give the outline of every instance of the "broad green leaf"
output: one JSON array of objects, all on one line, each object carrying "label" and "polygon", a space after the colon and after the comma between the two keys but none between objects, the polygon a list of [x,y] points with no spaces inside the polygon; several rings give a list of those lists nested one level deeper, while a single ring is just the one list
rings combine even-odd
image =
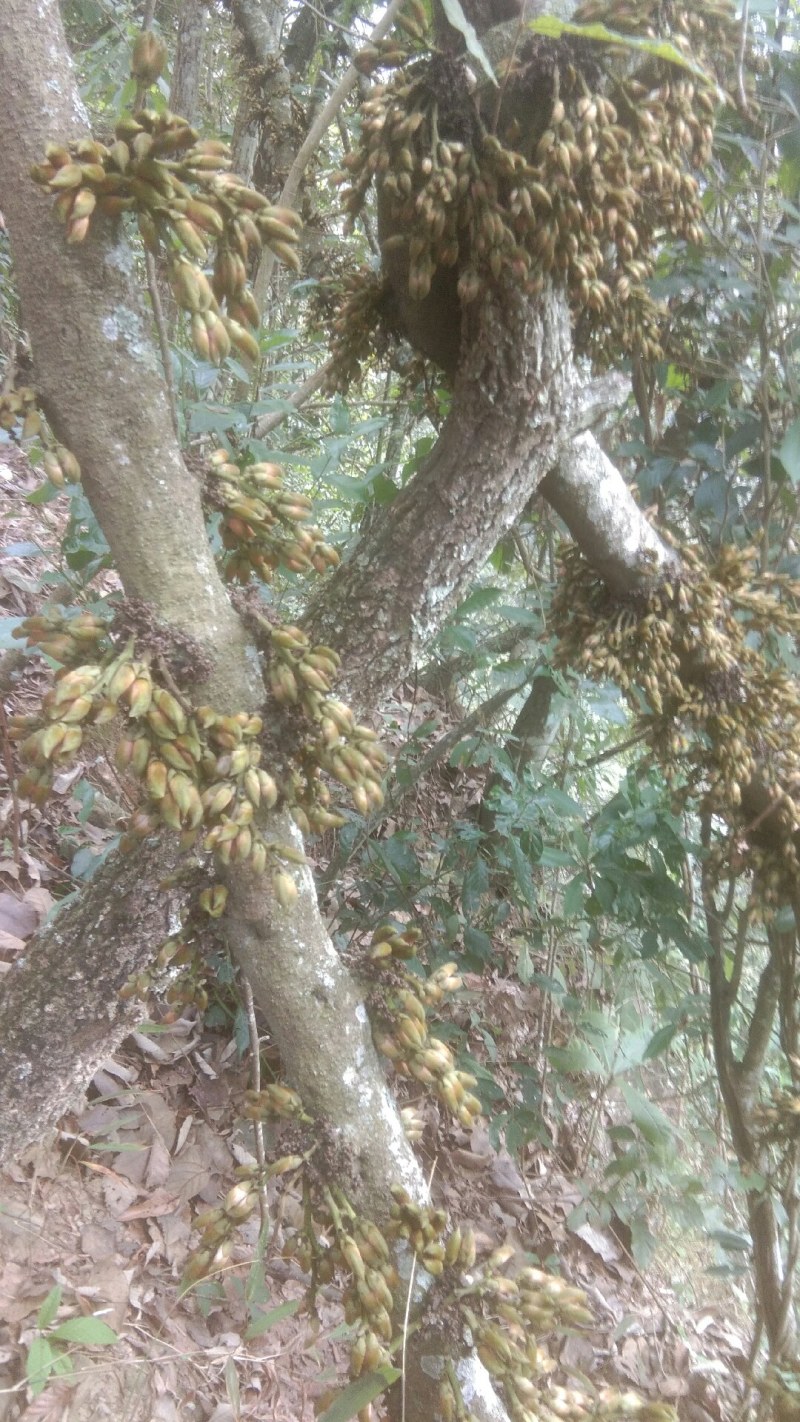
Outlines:
[{"label": "broad green leaf", "polygon": [[43,557],[43,550],[38,544],[31,542],[13,542],[5,545],[0,551],[0,556],[3,560],[18,557]]},{"label": "broad green leaf", "polygon": [[244,1336],[247,1341],[266,1332],[284,1319],[294,1316],[300,1306],[300,1300],[292,1300],[274,1307],[268,1310],[254,1310],[251,1323],[247,1327]]},{"label": "broad green leaf", "polygon": [[573,877],[566,887],[563,897],[562,910],[564,918],[568,919],[581,913],[583,909],[584,897],[587,884],[585,873],[581,872]]},{"label": "broad green leaf", "polygon": [[536,891],[531,874],[531,860],[523,851],[515,835],[510,835],[504,846],[510,865],[513,870],[515,882],[526,905],[534,913],[538,910],[538,901]]},{"label": "broad green leaf", "polygon": [[465,926],[464,933],[464,946],[470,956],[481,966],[485,965],[490,959],[492,952],[492,940],[486,933],[471,926]]},{"label": "broad green leaf", "polygon": [[536,33],[555,39],[567,34],[634,52],[647,54],[687,70],[699,76],[708,77],[703,69],[682,53],[669,41],[629,35],[612,30],[600,22],[583,25],[559,19],[551,15],[544,15],[527,22],[529,28]]},{"label": "broad green leaf", "polygon": [[247,418],[244,412],[228,406],[196,405],[189,410],[189,430],[193,433],[221,433],[234,427],[241,427],[247,424]]},{"label": "broad green leaf", "polygon": [[546,868],[575,867],[576,860],[574,855],[553,845],[544,844],[540,853],[538,862],[541,867]]},{"label": "broad green leaf", "polygon": [[54,1376],[70,1374],[74,1371],[74,1367],[72,1358],[70,1354],[66,1352],[56,1352],[54,1356],[51,1371]]},{"label": "broad green leaf", "polygon": [[60,1306],[63,1291],[61,1285],[55,1285],[50,1291],[41,1305],[37,1315],[37,1324],[40,1329],[46,1329],[53,1322]]},{"label": "broad green leaf", "polygon": [[723,1250],[743,1252],[748,1251],[753,1247],[750,1237],[740,1233],[725,1229],[718,1229],[710,1232],[710,1236]]},{"label": "broad green leaf", "polygon": [[792,484],[800,483],[800,419],[796,419],[789,424],[778,452],[778,456]]},{"label": "broad green leaf", "polygon": [[39,1395],[43,1390],[52,1371],[56,1356],[55,1351],[46,1337],[37,1336],[31,1341],[26,1360],[26,1374],[33,1397]]},{"label": "broad green leaf", "polygon": [[643,1215],[635,1215],[629,1222],[631,1234],[631,1250],[635,1261],[641,1270],[646,1270],[650,1264],[655,1253],[657,1242],[656,1238],[650,1229]]},{"label": "broad green leaf", "polygon": [[583,820],[585,813],[583,806],[575,799],[554,785],[542,791],[540,798],[543,804],[556,811],[558,815],[565,818]]},{"label": "broad green leaf", "polygon": [[656,1031],[651,1038],[644,1053],[644,1060],[652,1059],[668,1049],[677,1031],[676,1024],[667,1024]]},{"label": "broad green leaf", "polygon": [[462,893],[463,913],[470,918],[478,912],[482,898],[488,893],[490,886],[490,877],[487,863],[483,856],[478,853],[464,879]]},{"label": "broad green leaf", "polygon": [[487,586],[476,589],[468,595],[458,609],[459,620],[476,612],[481,611],[495,603],[502,594],[502,590],[494,586]]},{"label": "broad green leaf", "polygon": [[387,1365],[377,1371],[361,1376],[344,1389],[320,1416],[317,1422],[347,1422],[389,1387],[400,1375],[400,1370]]},{"label": "broad green leaf", "polygon": [[516,968],[517,975],[522,983],[527,986],[530,983],[534,973],[534,967],[529,946],[527,942],[523,942],[518,946]]},{"label": "broad green leaf", "polygon": [[589,1074],[601,1077],[605,1075],[604,1068],[598,1056],[587,1043],[576,1037],[567,1047],[562,1048],[550,1047],[547,1052],[548,1058],[555,1069],[564,1074],[584,1075]]},{"label": "broad green leaf", "polygon": [[51,1331],[50,1338],[88,1345],[106,1345],[116,1343],[118,1334],[102,1319],[95,1316],[86,1316],[67,1320]]},{"label": "broad green leaf", "polygon": [[628,1082],[621,1082],[620,1087],[632,1118],[643,1136],[653,1146],[660,1149],[666,1149],[674,1144],[674,1133],[672,1125],[667,1116],[655,1104],[650,1101]]}]

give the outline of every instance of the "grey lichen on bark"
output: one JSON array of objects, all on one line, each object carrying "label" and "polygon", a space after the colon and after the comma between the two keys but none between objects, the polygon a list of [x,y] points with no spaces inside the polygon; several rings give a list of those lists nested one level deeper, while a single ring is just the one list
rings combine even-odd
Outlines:
[{"label": "grey lichen on bark", "polygon": [[645,516],[619,470],[605,453],[593,433],[585,431],[574,438],[564,449],[554,467],[542,482],[541,492],[563,520],[590,563],[613,592],[626,595],[652,584],[655,579],[670,570],[676,571],[680,562],[678,555],[667,545]]},{"label": "grey lichen on bark", "polygon": [[[302,865],[291,870],[300,891],[295,905],[287,911],[266,899],[253,875],[231,870],[228,880],[233,890],[227,921],[228,939],[252,985],[257,1000],[267,1007],[271,1028],[283,1061],[291,1067],[291,1079],[312,1115],[319,1115],[351,1168],[361,1209],[379,1220],[387,1218],[391,1202],[387,1186],[394,1181],[403,1184],[415,1200],[426,1200],[428,1191],[416,1158],[408,1147],[395,1104],[373,1045],[362,993],[336,951],[317,908],[316,892],[310,869]],[[275,816],[271,828],[281,841],[301,849],[302,839],[290,816]]]}]

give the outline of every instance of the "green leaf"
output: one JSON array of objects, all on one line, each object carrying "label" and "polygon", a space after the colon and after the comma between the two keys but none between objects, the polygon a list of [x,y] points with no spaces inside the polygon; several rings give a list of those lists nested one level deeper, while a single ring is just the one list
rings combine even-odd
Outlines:
[{"label": "green leaf", "polygon": [[37,489],[26,495],[26,502],[34,506],[39,506],[51,502],[60,496],[61,490],[56,488],[49,480],[45,480]]},{"label": "green leaf", "polygon": [[515,882],[527,906],[532,913],[537,913],[538,903],[536,891],[531,874],[531,859],[524,853],[515,835],[510,835],[504,847],[510,864],[513,870]]},{"label": "green leaf", "polygon": [[118,1341],[118,1335],[103,1319],[94,1316],[70,1318],[49,1333],[51,1338],[88,1345],[108,1345]]},{"label": "green leaf", "polygon": [[55,1285],[50,1291],[41,1305],[37,1315],[37,1324],[40,1329],[47,1329],[55,1318],[60,1306],[63,1290],[61,1285]]},{"label": "green leaf", "polygon": [[547,868],[574,867],[577,862],[574,855],[553,845],[544,844],[540,853],[538,863],[540,867]]},{"label": "green leaf", "polygon": [[548,1049],[547,1056],[555,1070],[563,1074],[588,1075],[605,1076],[604,1068],[598,1056],[587,1043],[576,1037],[567,1047],[561,1048],[552,1047]]},{"label": "green leaf", "polygon": [[251,1323],[247,1327],[244,1336],[247,1341],[266,1332],[285,1318],[294,1316],[300,1306],[300,1300],[292,1300],[267,1310],[254,1310]]},{"label": "green leaf", "polygon": [[226,1391],[233,1412],[236,1417],[240,1416],[241,1402],[239,1380],[235,1361],[230,1355],[226,1362],[224,1372]]},{"label": "green leaf", "polygon": [[33,1397],[39,1395],[45,1387],[57,1356],[48,1339],[41,1337],[36,1337],[32,1340],[26,1359],[26,1374]]},{"label": "green leaf", "polygon": [[530,30],[550,38],[558,39],[565,34],[631,51],[650,55],[698,75],[707,78],[706,71],[683,54],[669,41],[652,39],[624,34],[610,29],[602,23],[595,23],[582,25],[559,19],[551,15],[544,15],[527,22]]},{"label": "green leaf", "polygon": [[583,909],[584,897],[586,886],[586,874],[582,872],[573,877],[564,890],[562,912],[566,920],[581,913]]},{"label": "green leaf", "polygon": [[620,1088],[634,1122],[644,1138],[653,1146],[660,1149],[667,1149],[674,1144],[674,1132],[671,1122],[662,1111],[627,1082],[621,1082]]},{"label": "green leaf", "polygon": [[677,1028],[675,1024],[667,1024],[656,1031],[651,1038],[644,1053],[643,1060],[649,1060],[666,1051],[676,1034]]},{"label": "green leaf", "polygon": [[389,1387],[400,1375],[400,1371],[389,1364],[376,1371],[361,1376],[342,1391],[328,1408],[320,1416],[317,1422],[347,1422]]},{"label": "green leaf", "polygon": [[443,7],[446,16],[451,25],[463,35],[468,52],[479,62],[489,80],[497,86],[497,80],[489,58],[479,40],[474,27],[465,14],[458,0],[442,0]]},{"label": "green leaf", "polygon": [[474,860],[472,866],[465,876],[462,891],[462,900],[464,914],[469,917],[473,917],[479,909],[482,898],[489,892],[490,882],[488,866],[483,856],[479,854]]},{"label": "green leaf", "polygon": [[244,412],[227,406],[197,405],[190,409],[189,416],[189,430],[193,433],[211,432],[220,434],[234,427],[244,426],[247,422],[247,418]]},{"label": "green leaf", "polygon": [[629,1222],[631,1233],[631,1250],[635,1261],[640,1269],[645,1271],[652,1261],[657,1246],[657,1242],[644,1217],[636,1214]]},{"label": "green leaf", "polygon": [[471,925],[466,925],[464,931],[464,945],[467,952],[482,968],[489,960],[492,953],[492,940],[487,934]]},{"label": "green leaf", "polygon": [[520,982],[527,986],[530,983],[534,973],[534,967],[528,943],[524,942],[519,946],[517,954],[516,971]]},{"label": "green leaf", "polygon": [[502,590],[494,586],[487,586],[476,589],[468,595],[458,609],[459,620],[476,612],[482,611],[496,602],[502,595]]},{"label": "green leaf", "polygon": [[69,1353],[57,1352],[54,1357],[51,1371],[54,1376],[64,1375],[72,1373],[74,1370],[73,1360]]},{"label": "green leaf", "polygon": [[751,1240],[747,1235],[721,1228],[710,1232],[710,1236],[723,1250],[745,1252],[751,1250]]},{"label": "green leaf", "polygon": [[794,419],[787,428],[784,438],[778,451],[778,456],[792,484],[800,483],[800,419]]}]

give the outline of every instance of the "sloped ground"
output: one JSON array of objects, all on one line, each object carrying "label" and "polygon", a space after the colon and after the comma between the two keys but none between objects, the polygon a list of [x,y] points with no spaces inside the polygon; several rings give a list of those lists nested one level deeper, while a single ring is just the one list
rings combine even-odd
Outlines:
[{"label": "sloped ground", "polygon": [[[57,1138],[28,1150],[0,1180],[0,1420],[113,1418],[125,1422],[227,1422],[249,1417],[305,1422],[347,1358],[348,1344],[334,1283],[319,1292],[315,1314],[304,1309],[304,1276],[281,1252],[285,1229],[301,1219],[302,1202],[292,1191],[272,1200],[266,1229],[256,1214],[241,1228],[231,1260],[221,1274],[180,1294],[180,1280],[193,1246],[192,1220],[231,1187],[236,1166],[253,1162],[252,1128],[237,1115],[242,1091],[251,1083],[234,1039],[232,1014],[216,1013],[222,1025],[210,1030],[189,1011],[173,1022],[155,1020],[97,1073],[89,1094],[62,1123]],[[539,1147],[529,1148],[521,1165],[491,1147],[486,1129],[452,1130],[427,1104],[428,1129],[423,1147],[438,1197],[457,1217],[480,1221],[479,1247],[488,1250],[504,1242],[551,1265],[557,1256],[566,1275],[587,1291],[598,1324],[552,1345],[567,1375],[580,1374],[678,1401],[683,1422],[719,1422],[733,1415],[745,1364],[746,1340],[726,1321],[723,1305],[684,1312],[663,1282],[643,1280],[611,1230],[567,1228],[581,1192]],[[47,681],[40,664],[12,654],[0,671],[6,709],[0,721],[0,981],[55,900],[73,888],[70,865],[85,866],[115,831],[103,812],[86,819],[75,793],[83,774],[113,797],[117,782],[100,749],[60,779],[54,800],[41,811],[16,795],[10,781],[14,750],[6,735],[5,714],[33,705]],[[38,483],[24,458],[10,445],[0,445],[0,488],[6,553],[0,552],[0,616],[21,617],[39,607],[48,588],[40,583],[43,570],[59,572],[64,505],[30,506],[24,498]],[[504,1016],[509,1043],[532,1021],[535,1005],[516,981],[472,979],[469,985],[487,1013]],[[53,1335],[66,1321],[101,1316],[116,1338],[100,1346]],[[37,1313],[56,1285],[61,1291],[57,1313],[41,1328]]]}]

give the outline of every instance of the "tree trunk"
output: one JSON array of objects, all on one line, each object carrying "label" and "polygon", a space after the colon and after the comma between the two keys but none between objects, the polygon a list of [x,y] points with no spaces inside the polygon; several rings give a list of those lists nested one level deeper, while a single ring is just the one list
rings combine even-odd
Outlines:
[{"label": "tree trunk", "polygon": [[[547,726],[553,697],[557,689],[556,682],[547,670],[541,668],[536,676],[505,743],[505,751],[512,763],[515,775],[519,776],[526,767],[543,764],[552,740],[552,734],[547,735]],[[495,815],[489,803],[492,791],[503,784],[502,774],[494,773],[487,780],[478,815],[478,823],[486,834],[494,833]]]},{"label": "tree trunk", "polygon": [[452,410],[437,442],[421,468],[390,506],[388,514],[313,597],[308,620],[313,635],[336,646],[343,658],[347,693],[361,706],[376,704],[387,689],[396,686],[456,605],[502,534],[514,523],[559,454],[571,428],[576,404],[576,380],[571,355],[570,317],[562,290],[550,287],[535,301],[511,289],[491,293],[481,305],[465,358],[456,378]]},{"label": "tree trunk", "polygon": [[184,117],[194,126],[198,121],[201,74],[207,16],[206,0],[182,0],[169,100],[170,110]]},{"label": "tree trunk", "polygon": [[119,998],[119,991],[128,978],[149,965],[186,912],[195,890],[196,876],[186,874],[167,889],[162,884],[180,863],[176,836],[155,837],[126,856],[117,856],[99,868],[91,882],[39,931],[26,952],[4,978],[0,1003],[0,1162],[7,1161],[31,1141],[44,1135],[77,1098],[102,1061],[110,1056],[143,1015],[143,1004]]},{"label": "tree trunk", "polygon": [[281,57],[280,36],[285,17],[284,7],[270,0],[233,0],[233,13],[239,36],[238,53],[241,87],[241,97],[235,123],[233,149],[236,172],[272,199],[276,199],[282,188],[293,156],[290,87],[290,75]]}]

